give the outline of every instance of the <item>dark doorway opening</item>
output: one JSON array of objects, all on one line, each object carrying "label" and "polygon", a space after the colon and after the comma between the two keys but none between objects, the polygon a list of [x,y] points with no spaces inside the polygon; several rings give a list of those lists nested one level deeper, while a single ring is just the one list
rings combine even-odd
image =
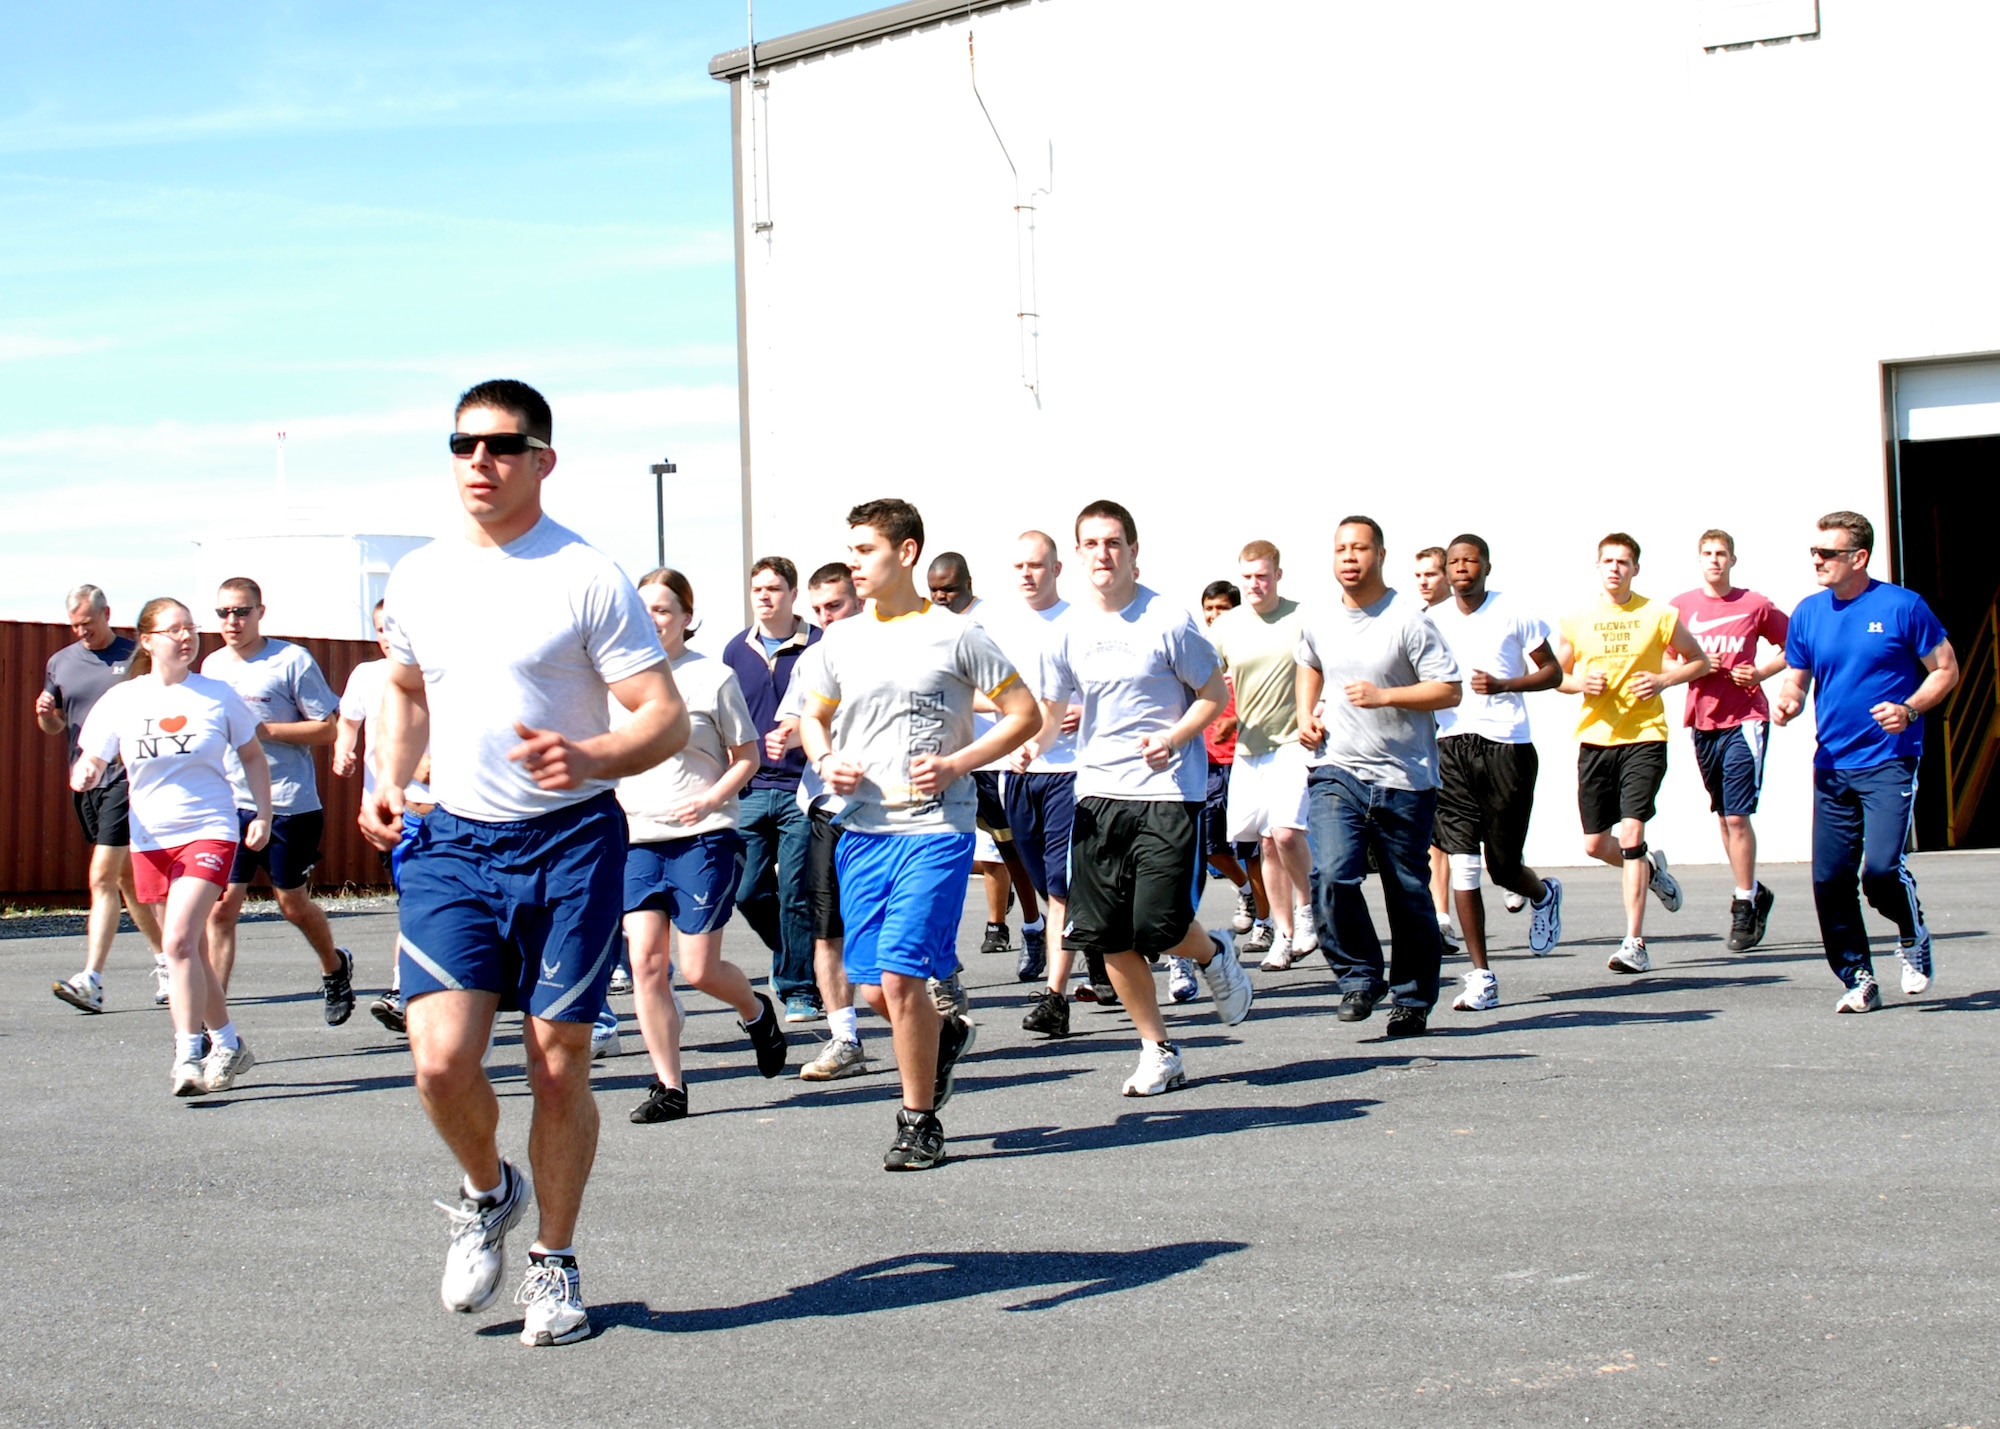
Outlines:
[{"label": "dark doorway opening", "polygon": [[[1900,582],[1923,596],[1940,619],[1963,665],[1973,657],[1972,645],[2000,593],[2000,564],[1985,547],[2000,516],[2000,435],[1928,441],[1902,441],[1898,443]],[[1928,718],[1917,807],[1917,846],[1923,850],[1948,847],[1948,802],[1942,719]],[[2000,775],[1989,782],[1967,836],[1959,839],[1957,847],[2000,847]]]}]

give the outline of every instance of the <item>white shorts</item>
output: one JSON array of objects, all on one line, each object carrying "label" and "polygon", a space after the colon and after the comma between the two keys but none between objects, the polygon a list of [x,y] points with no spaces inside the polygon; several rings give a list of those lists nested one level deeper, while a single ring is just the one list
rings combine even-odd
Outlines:
[{"label": "white shorts", "polygon": [[991,835],[981,828],[975,831],[975,841],[974,863],[1000,864],[1003,860],[996,842]]},{"label": "white shorts", "polygon": [[1249,755],[1239,746],[1229,785],[1227,808],[1227,838],[1234,843],[1269,836],[1274,829],[1307,829],[1307,758],[1305,749],[1294,740],[1262,755]]}]

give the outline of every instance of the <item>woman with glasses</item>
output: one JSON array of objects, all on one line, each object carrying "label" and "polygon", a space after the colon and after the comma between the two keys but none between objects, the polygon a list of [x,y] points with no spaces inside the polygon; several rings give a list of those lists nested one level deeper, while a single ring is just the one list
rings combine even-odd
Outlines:
[{"label": "woman with glasses", "polygon": [[688,712],[690,728],[686,747],[656,767],[620,781],[618,798],[628,817],[630,844],[626,862],[624,927],[629,942],[636,1012],[656,1078],[630,1119],[641,1124],[683,1119],[689,1108],[680,1061],[681,1012],[672,992],[668,925],[678,932],[679,968],[690,985],[736,1008],[763,1077],[775,1077],[785,1069],[789,1045],[769,997],[755,992],[743,970],[721,957],[721,931],[734,908],[734,891],[744,862],[744,844],[737,831],[738,793],[760,767],[757,730],[737,678],[725,663],[688,650],[686,641],[695,608],[691,585],[679,571],[661,567],[640,578],[639,595],[651,615]]},{"label": "woman with glasses", "polygon": [[236,804],[225,761],[234,749],[255,800],[255,816],[241,840],[253,852],[270,837],[272,811],[269,764],[257,737],[258,720],[229,685],[191,672],[199,641],[189,609],[173,599],[156,598],[143,607],[137,625],[138,648],[124,681],[103,695],[79,733],[80,756],[72,770],[71,787],[80,792],[96,786],[114,758],[122,760],[130,786],[131,843],[137,898],[157,911],[169,973],[169,1003],[177,1044],[171,1075],[174,1096],[226,1091],[255,1060],[228,1015],[223,987],[210,961],[204,932],[207,919],[228,878],[238,843]]}]

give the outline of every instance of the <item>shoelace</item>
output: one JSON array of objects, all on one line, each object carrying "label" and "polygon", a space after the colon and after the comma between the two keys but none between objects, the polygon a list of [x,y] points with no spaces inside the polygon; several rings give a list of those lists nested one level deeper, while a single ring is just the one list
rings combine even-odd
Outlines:
[{"label": "shoelace", "polygon": [[507,1203],[504,1195],[492,1205],[483,1207],[463,1201],[457,1205],[434,1199],[434,1205],[446,1214],[451,1223],[454,1242],[467,1236],[469,1232],[477,1231],[476,1239],[485,1244],[491,1237],[491,1226],[485,1223],[486,1218],[502,1211]]},{"label": "shoelace", "polygon": [[569,1300],[571,1293],[570,1277],[564,1267],[551,1261],[533,1263],[515,1298],[515,1303],[526,1306],[543,1299]]}]

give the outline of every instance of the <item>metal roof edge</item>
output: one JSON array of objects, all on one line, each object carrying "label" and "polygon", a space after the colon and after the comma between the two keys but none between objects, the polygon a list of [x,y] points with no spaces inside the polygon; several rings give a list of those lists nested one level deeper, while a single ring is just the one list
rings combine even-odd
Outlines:
[{"label": "metal roof edge", "polygon": [[[864,41],[877,39],[957,16],[1019,4],[1026,0],[906,0],[900,3],[756,44],[756,61],[759,66],[774,65],[824,53]],[[747,46],[713,56],[708,67],[711,77],[719,81],[732,81],[748,71],[751,57]]]}]

